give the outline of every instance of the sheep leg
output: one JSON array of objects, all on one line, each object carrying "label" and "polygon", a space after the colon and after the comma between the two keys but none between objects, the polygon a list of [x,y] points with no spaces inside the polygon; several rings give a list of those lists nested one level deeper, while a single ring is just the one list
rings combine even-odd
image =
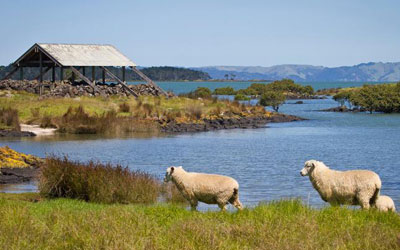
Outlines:
[{"label": "sheep leg", "polygon": [[367,209],[367,211],[370,207],[370,204],[369,203],[370,199],[368,195],[360,194],[357,197],[357,199],[362,209]]},{"label": "sheep leg", "polygon": [[198,201],[196,200],[190,200],[191,210],[193,211],[197,211]]},{"label": "sheep leg", "polygon": [[221,210],[222,211],[226,211],[226,203],[218,203],[218,205]]},{"label": "sheep leg", "polygon": [[238,200],[240,199],[237,199],[231,204],[239,210],[243,210],[243,207],[240,201]]}]

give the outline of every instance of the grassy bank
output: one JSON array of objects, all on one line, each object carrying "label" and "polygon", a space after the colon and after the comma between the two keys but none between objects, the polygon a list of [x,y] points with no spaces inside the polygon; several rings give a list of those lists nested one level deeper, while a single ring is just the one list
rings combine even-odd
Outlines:
[{"label": "grassy bank", "polygon": [[38,124],[44,127],[57,127],[60,132],[73,133],[114,133],[159,131],[161,127],[171,122],[178,123],[202,123],[204,119],[255,117],[268,117],[274,115],[261,107],[255,107],[234,102],[211,99],[194,99],[183,97],[170,98],[147,96],[142,96],[137,99],[133,98],[115,96],[110,98],[94,97],[62,98],[53,98],[41,99],[36,95],[25,92],[9,91],[0,91],[0,108],[11,108],[17,111],[20,123]]},{"label": "grassy bank", "polygon": [[83,201],[64,199],[44,200],[36,194],[0,194],[0,247],[12,249],[122,249],[395,249],[399,249],[400,218],[397,214],[372,211],[354,211],[343,208],[329,208],[318,210],[308,208],[297,201],[284,201],[260,205],[252,209],[246,209],[241,212],[191,212],[181,207],[173,205],[111,205],[88,203]]}]

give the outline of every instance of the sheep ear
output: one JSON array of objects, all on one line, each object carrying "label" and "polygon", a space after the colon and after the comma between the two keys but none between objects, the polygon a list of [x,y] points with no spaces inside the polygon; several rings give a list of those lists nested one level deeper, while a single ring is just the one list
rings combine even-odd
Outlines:
[{"label": "sheep ear", "polygon": [[316,167],[316,163],[314,162],[311,163],[311,164],[314,169]]},{"label": "sheep ear", "polygon": [[171,167],[170,170],[171,170],[170,173],[171,175],[174,171],[174,167]]}]

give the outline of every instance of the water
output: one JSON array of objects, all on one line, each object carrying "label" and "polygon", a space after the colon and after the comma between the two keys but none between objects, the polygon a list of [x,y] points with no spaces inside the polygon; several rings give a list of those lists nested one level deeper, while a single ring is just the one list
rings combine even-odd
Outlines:
[{"label": "water", "polygon": [[[379,174],[383,182],[382,193],[391,196],[400,209],[400,114],[341,113],[321,112],[315,110],[327,109],[338,105],[331,99],[324,100],[303,100],[304,104],[297,105],[290,101],[281,107],[280,112],[297,115],[310,120],[298,122],[269,124],[267,128],[253,129],[241,129],[162,136],[153,136],[134,138],[100,138],[91,136],[81,137],[71,136],[42,139],[37,138],[5,139],[0,141],[1,146],[8,145],[15,150],[43,157],[47,154],[66,155],[73,159],[82,161],[93,160],[124,164],[133,169],[140,169],[154,174],[161,180],[167,167],[173,165],[178,166],[182,165],[187,171],[214,173],[232,176],[240,183],[240,199],[246,206],[253,206],[262,201],[277,200],[290,197],[298,197],[313,206],[320,207],[326,205],[312,187],[308,177],[301,177],[299,173],[306,160],[315,159],[323,161],[332,168],[342,170],[363,168],[373,170]],[[31,191],[34,185],[18,187],[18,191]],[[200,209],[207,209],[211,206],[202,205]]]},{"label": "water", "polygon": [[[212,90],[212,91],[216,88],[226,87],[229,86],[235,89],[235,90],[242,89],[249,87],[253,82],[244,81],[242,82],[200,82],[156,82],[160,87],[167,91],[171,91],[177,94],[186,93],[194,90],[198,87],[206,87]],[[328,88],[335,88],[342,87],[340,88],[350,87],[354,87],[361,86],[365,84],[365,82],[301,82],[297,84],[305,85],[310,85],[315,89],[313,90],[318,90]],[[368,84],[379,84],[381,83],[375,82],[371,82]],[[130,82],[130,84],[139,84],[139,82]],[[266,81],[262,83],[268,84]]]}]

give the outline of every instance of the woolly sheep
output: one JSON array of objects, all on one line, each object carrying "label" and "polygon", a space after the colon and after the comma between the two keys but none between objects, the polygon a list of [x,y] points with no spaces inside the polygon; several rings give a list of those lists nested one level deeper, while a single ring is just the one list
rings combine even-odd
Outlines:
[{"label": "woolly sheep", "polygon": [[378,209],[380,211],[386,212],[389,211],[395,212],[396,211],[394,202],[393,201],[389,196],[381,195],[380,195],[376,201],[376,202],[374,205],[374,207]]},{"label": "woolly sheep", "polygon": [[190,203],[192,210],[196,210],[199,201],[208,204],[217,204],[222,211],[226,210],[226,206],[229,202],[238,209],[242,210],[242,205],[239,199],[239,193],[238,195],[239,186],[238,182],[234,179],[230,177],[221,175],[187,172],[181,167],[176,167],[172,166],[167,169],[164,181],[166,182],[171,181],[176,185],[178,189],[182,194]]},{"label": "woolly sheep", "polygon": [[323,200],[330,203],[332,205],[339,205],[343,204],[354,205],[359,205],[364,209],[369,209],[371,205],[375,204],[381,188],[381,181],[378,175],[372,171],[364,170],[338,171],[329,169],[323,162],[312,160],[308,160],[305,164],[300,173],[303,176],[308,176],[313,186],[318,192]]}]

